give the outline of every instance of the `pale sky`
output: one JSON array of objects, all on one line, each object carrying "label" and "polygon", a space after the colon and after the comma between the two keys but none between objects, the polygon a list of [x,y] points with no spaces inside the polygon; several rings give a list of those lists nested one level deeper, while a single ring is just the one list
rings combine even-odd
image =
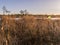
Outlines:
[{"label": "pale sky", "polygon": [[30,13],[37,14],[60,14],[60,0],[0,0],[0,13],[2,13],[2,7],[5,6],[6,6],[7,9],[11,11],[11,13],[19,13],[20,10],[28,9],[26,10]]}]

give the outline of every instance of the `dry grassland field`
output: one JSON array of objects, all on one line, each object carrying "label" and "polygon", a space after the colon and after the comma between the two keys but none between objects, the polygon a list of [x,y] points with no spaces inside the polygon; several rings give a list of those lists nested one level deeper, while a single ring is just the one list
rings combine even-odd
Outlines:
[{"label": "dry grassland field", "polygon": [[0,15],[0,45],[60,45],[60,16],[58,15]]}]

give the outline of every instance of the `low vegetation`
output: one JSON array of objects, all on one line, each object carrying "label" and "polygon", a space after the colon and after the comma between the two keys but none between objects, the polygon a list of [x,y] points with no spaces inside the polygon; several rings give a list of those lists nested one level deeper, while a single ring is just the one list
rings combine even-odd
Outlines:
[{"label": "low vegetation", "polygon": [[[44,19],[48,17],[46,14],[46,17],[37,15],[36,16],[34,15],[35,16],[29,15],[25,15],[23,16],[2,16],[0,23],[0,45],[7,45],[5,44],[10,45],[60,45],[60,20],[56,20],[46,19]],[[16,21],[16,18],[20,18],[18,19]],[[7,40],[7,44],[6,42]],[[42,19],[39,19],[40,18]]]}]

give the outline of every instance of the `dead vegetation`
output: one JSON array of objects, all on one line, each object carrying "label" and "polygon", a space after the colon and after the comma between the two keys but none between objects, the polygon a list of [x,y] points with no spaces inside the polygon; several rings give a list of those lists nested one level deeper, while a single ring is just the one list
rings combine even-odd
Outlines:
[{"label": "dead vegetation", "polygon": [[[60,45],[60,20],[56,20],[44,19],[34,19],[37,17],[31,16],[26,15],[18,18],[22,18],[18,20],[13,20],[13,18],[17,18],[15,17],[11,17],[7,16],[2,17],[2,22],[1,26],[2,24],[1,28],[2,28],[0,31],[1,32],[0,35],[1,40],[0,41],[0,45],[5,45],[6,43],[6,40],[9,42],[6,44],[10,45]],[[11,19],[12,18],[12,21]]]}]

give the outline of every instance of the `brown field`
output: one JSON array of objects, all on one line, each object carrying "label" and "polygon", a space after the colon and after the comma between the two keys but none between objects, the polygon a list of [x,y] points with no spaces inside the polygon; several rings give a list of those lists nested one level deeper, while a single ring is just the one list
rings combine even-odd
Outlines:
[{"label": "brown field", "polygon": [[[21,15],[17,14],[19,15],[0,15],[1,20],[0,21],[0,45],[60,45],[60,20],[57,19],[57,20],[48,19],[48,15]],[[60,15],[51,15],[51,18],[60,18]],[[46,18],[47,18],[47,19],[46,20]]]}]

